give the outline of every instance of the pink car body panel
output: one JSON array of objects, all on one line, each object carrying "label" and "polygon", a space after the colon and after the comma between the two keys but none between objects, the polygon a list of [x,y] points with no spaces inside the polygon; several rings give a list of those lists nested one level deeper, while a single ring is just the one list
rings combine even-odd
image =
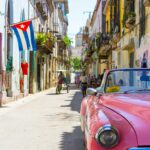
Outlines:
[{"label": "pink car body panel", "polygon": [[150,145],[150,94],[140,93],[141,94],[136,93],[138,94],[105,94],[99,98],[95,96],[92,96],[83,100],[81,107],[81,111],[80,113],[83,119],[83,123],[84,129],[87,145],[87,149],[90,150],[104,150],[106,149],[102,147],[96,142],[95,135],[98,129],[104,125],[109,124],[113,126],[118,130],[120,138],[118,145],[113,148],[110,149],[113,150],[126,150],[132,147],[142,146],[146,146]]},{"label": "pink car body panel", "polygon": [[139,147],[140,146],[145,146],[150,145],[150,106],[150,94],[142,93],[144,94],[139,93],[141,94],[123,94],[107,96],[104,96],[104,99],[103,104],[107,107],[114,110],[119,114],[126,118],[128,118],[127,119],[134,129],[136,133]]}]

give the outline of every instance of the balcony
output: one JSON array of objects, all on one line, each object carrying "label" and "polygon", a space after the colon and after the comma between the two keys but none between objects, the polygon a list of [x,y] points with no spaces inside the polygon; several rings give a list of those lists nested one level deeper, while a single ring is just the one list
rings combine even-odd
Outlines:
[{"label": "balcony", "polygon": [[54,49],[55,39],[54,38],[51,34],[39,33],[36,35],[36,40],[37,48],[41,54],[43,53],[50,54],[48,53],[53,53],[53,47]]},{"label": "balcony", "polygon": [[103,33],[102,36],[102,42],[104,45],[107,44],[105,45],[109,44],[110,39],[110,35],[106,33]]},{"label": "balcony", "polygon": [[116,26],[114,32],[112,39],[112,41],[116,43],[119,42],[120,38],[120,33],[119,28],[120,27]]},{"label": "balcony", "polygon": [[42,19],[45,21],[48,19],[48,14],[47,14],[44,12],[45,13],[41,14]]},{"label": "balcony", "polygon": [[66,46],[64,42],[62,41],[59,42],[59,47],[63,49],[66,49]]},{"label": "balcony", "polygon": [[66,16],[64,16],[64,21],[68,26],[68,17]]},{"label": "balcony", "polygon": [[49,31],[56,34],[60,34],[60,27],[58,23],[59,22],[54,21],[53,24],[52,31]]},{"label": "balcony", "polygon": [[64,21],[63,10],[62,12],[61,8],[58,7],[58,14],[59,18],[61,21],[62,23]]},{"label": "balcony", "polygon": [[124,50],[129,50],[134,48],[135,46],[135,39],[134,35],[136,35],[134,33],[136,32],[132,31],[131,33],[127,33],[122,37],[120,41],[121,43],[121,49]]},{"label": "balcony", "polygon": [[64,3],[65,8],[67,15],[69,13],[68,0],[54,0],[55,3]]},{"label": "balcony", "polygon": [[39,1],[37,1],[36,4],[37,11],[38,11],[44,21],[47,20],[48,17],[46,12],[45,12],[43,7],[43,3],[42,3]]},{"label": "balcony", "polygon": [[144,4],[145,7],[150,7],[150,0],[144,0],[143,4]]},{"label": "balcony", "polygon": [[41,2],[37,2],[36,5],[37,10],[41,13],[43,13],[44,12],[43,7]]},{"label": "balcony", "polygon": [[51,12],[55,11],[54,10],[54,5],[53,0],[46,0],[47,3]]},{"label": "balcony", "polygon": [[101,34],[100,32],[96,34],[96,43],[98,50],[101,46],[102,42],[102,32]]},{"label": "balcony", "polygon": [[125,24],[127,29],[128,27],[129,29],[133,27],[135,25],[136,19],[136,14],[134,12],[130,12],[132,13],[128,14]]}]

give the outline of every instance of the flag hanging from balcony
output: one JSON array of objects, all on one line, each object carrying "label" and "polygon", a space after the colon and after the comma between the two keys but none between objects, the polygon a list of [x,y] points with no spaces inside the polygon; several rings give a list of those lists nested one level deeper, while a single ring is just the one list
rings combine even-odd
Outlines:
[{"label": "flag hanging from balcony", "polygon": [[23,22],[16,24],[15,24],[11,26],[17,38],[19,49],[19,51],[28,50],[36,51],[37,50],[36,46],[36,42],[35,40],[33,27],[32,22],[33,21],[29,20],[24,22]]}]

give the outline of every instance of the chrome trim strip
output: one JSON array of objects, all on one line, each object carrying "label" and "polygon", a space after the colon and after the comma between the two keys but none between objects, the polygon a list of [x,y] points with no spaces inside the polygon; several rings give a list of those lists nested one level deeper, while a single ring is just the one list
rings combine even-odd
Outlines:
[{"label": "chrome trim strip", "polygon": [[146,147],[140,148],[136,147],[138,148],[130,148],[127,150],[150,150],[150,147]]}]

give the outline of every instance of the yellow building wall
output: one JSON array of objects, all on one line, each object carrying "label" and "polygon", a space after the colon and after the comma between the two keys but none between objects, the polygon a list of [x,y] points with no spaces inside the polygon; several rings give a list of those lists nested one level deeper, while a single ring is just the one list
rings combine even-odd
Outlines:
[{"label": "yellow building wall", "polygon": [[[124,9],[125,9],[124,6],[125,8],[124,4],[125,0],[120,0],[120,26],[121,24],[120,31],[124,30],[123,29],[123,23]],[[106,30],[107,28],[109,33],[110,31],[110,5],[108,5],[106,12],[106,22],[108,22],[108,28],[106,23]],[[122,31],[121,34],[122,36]],[[113,9],[113,8],[112,7],[112,9]]]},{"label": "yellow building wall", "polygon": [[[102,63],[100,66],[100,72],[98,73],[102,74],[104,70],[104,69],[108,69],[107,63]],[[104,61],[106,60],[102,60],[100,61]]]},{"label": "yellow building wall", "polygon": [[149,28],[150,22],[150,15],[149,17],[150,11],[150,7],[145,7],[145,15],[148,16],[146,20],[145,18],[145,34],[150,34],[150,26]]},{"label": "yellow building wall", "polygon": [[122,36],[123,27],[123,23],[124,9],[124,0],[120,0],[120,26],[121,36]]},{"label": "yellow building wall", "polygon": [[106,30],[108,29],[107,33],[108,32],[110,32],[110,6],[108,6],[106,13],[106,21],[107,23],[108,21],[108,25],[106,22]]}]

